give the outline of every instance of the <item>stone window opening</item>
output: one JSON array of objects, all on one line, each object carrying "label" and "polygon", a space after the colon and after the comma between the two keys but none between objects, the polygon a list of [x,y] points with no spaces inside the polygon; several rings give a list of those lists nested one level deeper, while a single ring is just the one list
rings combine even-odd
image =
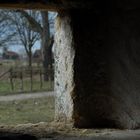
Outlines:
[{"label": "stone window opening", "polygon": [[[63,1],[46,1],[42,0],[41,2],[35,1],[32,8],[49,9],[59,12],[56,19],[55,26],[56,30],[54,39],[55,41],[54,49],[55,55],[55,110],[55,122],[62,122],[66,127],[66,124],[78,128],[105,128],[130,129],[136,129],[140,128],[140,117],[139,93],[140,89],[139,85],[140,81],[139,74],[139,32],[139,23],[140,19],[139,15],[140,11],[139,12],[140,5],[138,1],[130,0],[127,4],[125,0],[120,1],[116,0],[112,1],[104,1],[102,4],[99,0],[93,2],[81,0],[69,1],[61,0]],[[9,1],[9,4],[1,3],[1,7],[14,7],[25,8],[30,7],[33,1],[28,2],[25,0],[22,4],[17,0],[13,3]]]},{"label": "stone window opening", "polygon": [[[20,59],[12,59],[12,57],[9,57],[1,58],[1,71],[3,66],[7,65],[11,65],[10,61],[13,61],[11,71],[3,71],[2,74],[5,73],[5,75],[4,76],[12,73],[12,83],[13,89],[11,89],[11,82],[8,78],[8,82],[7,85],[10,84],[9,88],[10,92],[15,92],[16,95],[9,95],[8,94],[6,98],[4,95],[0,97],[0,102],[1,109],[5,110],[5,113],[3,115],[7,113],[7,116],[4,118],[1,113],[0,125],[5,127],[5,124],[10,127],[10,125],[17,125],[28,124],[32,122],[33,126],[36,123],[46,123],[54,120],[54,101],[55,103],[54,96],[54,60],[52,60],[48,67],[47,74],[47,79],[45,79],[46,77],[46,70],[45,72],[43,68],[42,70],[43,62],[41,56],[42,51],[40,46],[41,42],[40,40],[35,46],[35,48],[33,48],[32,57],[32,80],[33,84],[31,90],[31,80],[30,69],[24,69],[26,66],[24,66],[24,62],[19,62],[21,63],[17,62],[22,60]],[[53,45],[54,39],[54,29],[53,24],[55,17],[50,17],[48,18],[52,18],[50,23],[51,29],[49,44],[50,50],[46,50],[52,52],[51,57],[53,57],[54,49]],[[8,51],[6,49],[6,55],[9,55],[13,53],[11,52],[18,52],[14,54],[16,54],[20,56],[23,51],[23,52],[25,48],[23,47],[21,48],[19,43],[19,46],[14,45],[9,47],[8,49],[13,51]],[[19,77],[18,72],[18,70],[21,71],[21,67],[22,68],[22,76]],[[21,100],[17,100],[22,96],[26,99]],[[28,93],[24,95],[25,91],[33,93],[28,95]],[[5,84],[2,79],[0,79],[1,83],[1,88],[2,86],[2,81],[4,85]],[[29,80],[30,84],[27,88],[26,85]],[[45,113],[45,107],[48,108],[48,112]],[[13,78],[13,74],[14,70],[16,72],[14,77]],[[25,74],[27,77],[27,71],[29,77],[24,78]],[[51,13],[53,12],[49,13],[54,15],[52,16],[55,16],[55,12]],[[14,9],[2,9],[5,10],[16,10]],[[38,94],[38,92],[41,92],[40,90],[42,90],[42,94]],[[18,8],[15,12],[20,12]],[[16,112],[18,112],[18,116],[16,118]],[[28,60],[25,60],[26,63],[28,63]],[[5,88],[4,92],[5,91],[9,94]],[[26,104],[30,105],[27,108]],[[48,113],[48,116],[44,115]],[[37,72],[34,74],[35,70]],[[18,121],[19,116],[20,119]],[[17,48],[20,47],[21,49]],[[21,72],[19,72],[20,75],[21,73]],[[38,91],[36,94],[37,89]],[[28,111],[29,109],[29,112],[25,112]],[[27,65],[28,68],[28,64],[26,64]],[[11,112],[11,114],[8,113]],[[29,58],[24,58],[27,59]],[[34,83],[37,82],[39,83]],[[6,102],[7,99],[7,104]],[[37,116],[39,117],[34,117]],[[6,111],[7,108],[7,112]]]}]

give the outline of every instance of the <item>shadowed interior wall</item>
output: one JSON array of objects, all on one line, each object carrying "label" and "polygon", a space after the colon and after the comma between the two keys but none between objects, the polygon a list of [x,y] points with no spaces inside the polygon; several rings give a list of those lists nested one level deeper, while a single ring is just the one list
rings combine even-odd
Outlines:
[{"label": "shadowed interior wall", "polygon": [[[91,11],[76,11],[72,13],[73,28],[74,40],[75,48],[76,52],[74,64],[74,77],[75,85],[74,108],[74,113],[73,115],[75,126],[80,127],[93,127],[109,125],[111,124],[107,118],[105,118],[113,112],[109,112],[108,103],[108,98],[111,94],[110,90],[110,86],[109,63],[108,59],[109,51],[109,45],[105,43],[108,38],[108,25],[109,17],[107,17],[105,13],[101,11],[98,13]],[[90,19],[92,18],[93,20]]]},{"label": "shadowed interior wall", "polygon": [[76,52],[74,64],[74,76],[75,86],[74,107],[74,112],[73,117],[75,126],[80,127],[110,127],[125,128],[134,129],[140,127],[140,60],[140,25],[139,27],[140,19],[140,10],[135,9],[127,10],[121,9],[120,11],[116,10],[108,11],[101,10],[96,12],[88,11],[80,11],[72,13],[73,28],[74,40],[75,48]]},{"label": "shadowed interior wall", "polygon": [[119,11],[116,9],[109,9],[106,11],[103,9],[99,9],[94,11],[90,10],[85,11],[83,10],[74,10],[63,16],[59,14],[59,22],[57,21],[60,30],[57,30],[56,37],[56,45],[57,43],[56,52],[56,80],[55,85],[57,90],[56,107],[56,116],[60,119],[71,120],[71,116],[73,116],[73,122],[76,127],[109,127],[136,129],[140,127],[140,97],[139,93],[140,89],[140,39],[140,10],[134,9],[122,9]]}]

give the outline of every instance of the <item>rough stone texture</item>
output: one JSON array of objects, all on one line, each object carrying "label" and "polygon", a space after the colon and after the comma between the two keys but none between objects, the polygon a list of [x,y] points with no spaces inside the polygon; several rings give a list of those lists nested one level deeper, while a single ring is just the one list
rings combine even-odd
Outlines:
[{"label": "rough stone texture", "polygon": [[84,8],[88,8],[86,7],[91,8],[93,3],[89,0],[7,0],[5,1],[0,1],[0,7],[11,8],[17,8],[34,9],[45,9],[54,10],[67,9]]},{"label": "rough stone texture", "polygon": [[73,68],[75,52],[73,46],[73,39],[71,27],[71,22],[70,18],[63,13],[63,15],[61,14],[59,14],[56,20],[56,28],[55,41],[56,45],[55,50],[55,83],[56,101],[56,111],[56,119],[59,120],[70,120],[72,119],[73,103],[71,96],[73,92],[74,88],[73,73]]},{"label": "rough stone texture", "polygon": [[134,129],[140,128],[140,85],[140,48],[139,50],[140,42],[140,1],[136,0],[103,0],[105,1],[95,0],[91,2],[83,0],[69,0],[54,1],[50,0],[34,1],[33,0],[29,1],[25,0],[21,1],[17,0],[0,2],[0,6],[28,8],[46,8],[58,10],[69,9],[69,14],[59,12],[59,17],[56,24],[57,30],[55,38],[56,40],[56,52],[55,56],[56,66],[55,80],[56,100],[56,119],[65,121],[73,119],[74,125],[77,127],[110,127]]},{"label": "rough stone texture", "polygon": [[140,21],[140,11],[136,9],[127,7],[123,8],[122,7],[118,13],[118,7],[114,8],[112,9],[109,5],[108,10],[100,8],[95,10],[73,10],[67,15],[60,15],[57,23],[56,44],[57,42],[56,59],[56,83],[55,81],[57,95],[56,104],[56,114],[58,119],[71,120],[71,115],[73,118],[74,126],[79,127],[109,127],[122,128],[135,129],[140,127],[140,97],[139,95],[140,89],[139,85],[140,81],[140,70],[139,66],[140,60],[140,53],[139,49],[140,41],[139,42],[140,34],[139,35],[140,29],[139,25]]},{"label": "rough stone texture", "polygon": [[140,19],[139,14],[140,16],[140,10],[136,9],[124,11],[114,14],[110,22],[110,35],[107,36],[111,39],[110,43],[111,49],[110,59],[111,73],[110,71],[111,81],[111,90],[110,88],[112,95],[112,104],[114,104],[113,113],[110,115],[118,127],[134,129],[136,128],[140,128],[140,84],[140,33],[140,29],[139,25]]},{"label": "rough stone texture", "polygon": [[[97,13],[93,11],[76,11],[71,13],[71,15],[73,23],[74,41],[76,51],[74,65],[74,70],[75,74],[74,76],[75,84],[74,107],[74,112],[73,116],[75,125],[77,127],[105,127],[103,126],[110,127],[111,124],[112,126],[111,120],[107,118],[111,113],[109,109],[111,105],[110,104],[108,100],[108,96],[110,96],[110,82],[108,56],[108,45],[109,44],[105,45],[105,42],[108,37],[106,34],[108,32],[106,32],[108,25],[107,23],[109,19],[108,18],[104,12],[97,12]],[[93,19],[95,20],[91,20],[91,18]]]},{"label": "rough stone texture", "polygon": [[[140,127],[140,85],[140,47],[140,25],[139,27],[140,19],[140,10],[136,9],[120,9],[119,12],[116,6],[116,9],[109,9],[108,8],[109,12],[104,10],[105,9],[100,9],[96,12],[89,11],[76,11],[72,13],[74,40],[76,51],[74,65],[75,92],[74,105],[74,112],[73,116],[75,125],[77,127],[111,127],[122,128],[135,129]],[[92,17],[93,21],[90,20]]]},{"label": "rough stone texture", "polygon": [[55,10],[66,9],[64,10],[73,9],[94,9],[98,10],[99,8],[104,9],[107,11],[109,6],[113,9],[117,6],[119,8],[124,8],[129,9],[136,8],[134,7],[140,8],[140,1],[138,0],[111,0],[91,0],[7,0],[3,1],[1,0],[0,3],[0,7],[9,8],[16,8],[33,9],[44,9]]}]

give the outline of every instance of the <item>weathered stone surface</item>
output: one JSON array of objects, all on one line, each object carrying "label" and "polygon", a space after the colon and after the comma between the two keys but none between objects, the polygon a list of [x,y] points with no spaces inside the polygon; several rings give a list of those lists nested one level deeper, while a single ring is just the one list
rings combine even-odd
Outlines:
[{"label": "weathered stone surface", "polygon": [[7,0],[5,1],[0,1],[0,7],[11,8],[18,8],[35,9],[46,9],[53,10],[68,9],[79,8],[77,9],[82,8],[86,8],[84,7],[92,8],[92,3],[94,3],[89,0]]},{"label": "weathered stone surface", "polygon": [[[26,0],[22,1],[16,0],[10,1],[0,2],[0,6],[11,7],[47,9],[59,10],[59,13],[56,25],[56,30],[55,40],[56,44],[55,57],[55,79],[56,101],[56,120],[70,121],[73,119],[74,125],[77,127],[110,127],[134,129],[140,128],[140,85],[140,48],[139,50],[140,42],[140,9],[140,1],[136,0],[104,0],[106,1],[95,0],[91,2],[83,0],[69,0],[54,1],[50,0],[46,1],[45,0],[39,1],[28,1]],[[68,12],[62,12],[64,8]]]},{"label": "weathered stone surface", "polygon": [[4,0],[6,1],[1,0],[0,3],[0,7],[9,8],[16,8],[33,9],[42,9],[57,10],[64,9],[62,10],[75,9],[94,9],[98,10],[99,8],[104,9],[107,11],[108,9],[108,7],[113,9],[117,6],[120,10],[122,8],[131,9],[136,8],[134,7],[140,8],[140,1],[136,0],[112,0],[114,1],[106,0],[72,0]]},{"label": "weathered stone surface", "polygon": [[110,58],[110,65],[111,87],[112,99],[113,109],[112,114],[110,114],[111,118],[117,122],[115,123],[118,127],[127,128],[131,129],[140,128],[140,85],[139,87],[140,79],[140,29],[139,24],[140,20],[139,13],[140,15],[140,10],[136,9],[126,11],[123,11],[119,13],[115,13],[113,17],[111,18],[110,23],[110,33],[108,36],[110,39],[110,53],[111,51]]},{"label": "weathered stone surface", "polygon": [[56,101],[56,106],[55,110],[56,114],[56,119],[59,120],[70,120],[72,119],[73,103],[71,95],[72,95],[74,88],[74,81],[73,77],[74,73],[73,69],[75,52],[73,46],[73,36],[71,26],[71,20],[69,16],[63,13],[63,15],[59,14],[56,23],[56,28],[55,41],[56,45],[55,50],[55,83]]},{"label": "weathered stone surface", "polygon": [[[74,123],[76,127],[101,127],[105,126],[110,127],[111,123],[110,121],[105,118],[109,115],[109,101],[108,103],[107,98],[110,94],[110,82],[108,56],[108,45],[104,45],[107,38],[106,34],[106,30],[108,26],[107,22],[109,21],[108,17],[106,17],[105,13],[100,13],[102,12],[97,13],[93,11],[76,11],[71,13],[74,36],[74,41],[76,53],[75,52],[74,71],[75,90],[74,101],[74,112],[73,116],[74,120]],[[93,19],[95,20],[91,20],[91,18]]]},{"label": "weathered stone surface", "polygon": [[[140,19],[140,10],[134,9],[129,10],[123,9],[119,12],[117,8],[112,10],[112,12],[105,11],[100,9],[100,12],[85,11],[81,11],[73,12],[71,16],[72,18],[74,38],[74,43],[76,51],[75,55],[74,68],[75,91],[74,106],[74,115],[73,115],[75,126],[80,127],[113,127],[122,128],[135,129],[140,127],[140,94],[139,96],[140,88],[139,84],[140,82],[140,48],[139,50],[140,42],[140,29],[139,25]],[[92,17],[93,21],[90,20]]]},{"label": "weathered stone surface", "polygon": [[[71,120],[71,116],[73,116],[73,122],[76,127],[111,127],[122,128],[135,129],[140,127],[140,98],[139,93],[140,89],[139,85],[140,81],[139,63],[140,57],[139,44],[140,46],[139,37],[140,30],[139,25],[140,17],[139,19],[140,10],[129,9],[125,8],[118,12],[118,8],[111,10],[109,6],[107,11],[104,9],[99,9],[96,11],[88,10],[90,11],[78,10],[73,11],[68,15],[61,16],[57,22],[57,30],[56,39],[57,45],[56,62],[56,83],[55,83],[57,92],[56,107],[56,114],[58,119],[65,118],[65,120]],[[112,13],[108,11],[112,10]]]}]

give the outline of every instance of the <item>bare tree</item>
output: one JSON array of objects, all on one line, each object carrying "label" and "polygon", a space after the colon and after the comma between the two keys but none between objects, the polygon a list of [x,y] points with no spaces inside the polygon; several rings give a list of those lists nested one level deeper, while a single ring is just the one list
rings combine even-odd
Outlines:
[{"label": "bare tree", "polygon": [[42,55],[43,65],[45,70],[45,74],[44,79],[47,80],[48,80],[49,75],[48,74],[49,69],[52,69],[52,65],[53,59],[52,55],[53,37],[51,37],[50,32],[50,25],[53,25],[53,20],[54,20],[53,16],[49,21],[49,16],[48,11],[41,11],[42,24],[39,23],[36,19],[31,17],[26,11],[21,10],[17,10],[17,12],[18,12],[27,19],[30,25],[30,28],[34,31],[39,33],[41,37],[42,54],[44,55]]},{"label": "bare tree", "polygon": [[[50,28],[50,24],[52,27],[53,23],[53,16],[49,21],[48,11],[44,11],[38,12],[39,11],[19,10],[6,10],[6,11],[3,15],[5,14],[6,19],[10,19],[7,21],[13,25],[14,32],[15,30],[17,34],[14,33],[14,38],[16,43],[17,43],[21,43],[24,47],[26,51],[27,55],[29,59],[29,66],[31,66],[32,62],[32,48],[35,43],[39,38],[39,37],[41,38],[42,54],[43,65],[45,69],[46,73],[44,79],[47,80],[48,78],[48,69],[52,69],[52,61],[53,63],[52,51],[53,37],[51,37]],[[17,38],[18,38],[18,42],[17,42]]]},{"label": "bare tree", "polygon": [[[24,47],[28,57],[28,64],[30,68],[32,65],[32,49],[34,45],[36,42],[37,41],[40,39],[40,34],[36,32],[35,32],[31,29],[29,24],[28,23],[28,22],[24,16],[22,16],[18,13],[14,11],[12,11],[12,18],[9,19],[12,20],[13,25],[16,30],[17,36],[18,37],[20,42]],[[36,18],[37,18],[38,14],[37,12],[33,11],[27,11],[27,12],[31,17]]]},{"label": "bare tree", "polygon": [[7,15],[9,14],[8,11],[4,10],[0,10],[0,47],[5,47],[5,48],[9,46],[9,43],[10,45],[16,33],[16,32],[17,31],[13,30],[11,22],[9,20]]}]

